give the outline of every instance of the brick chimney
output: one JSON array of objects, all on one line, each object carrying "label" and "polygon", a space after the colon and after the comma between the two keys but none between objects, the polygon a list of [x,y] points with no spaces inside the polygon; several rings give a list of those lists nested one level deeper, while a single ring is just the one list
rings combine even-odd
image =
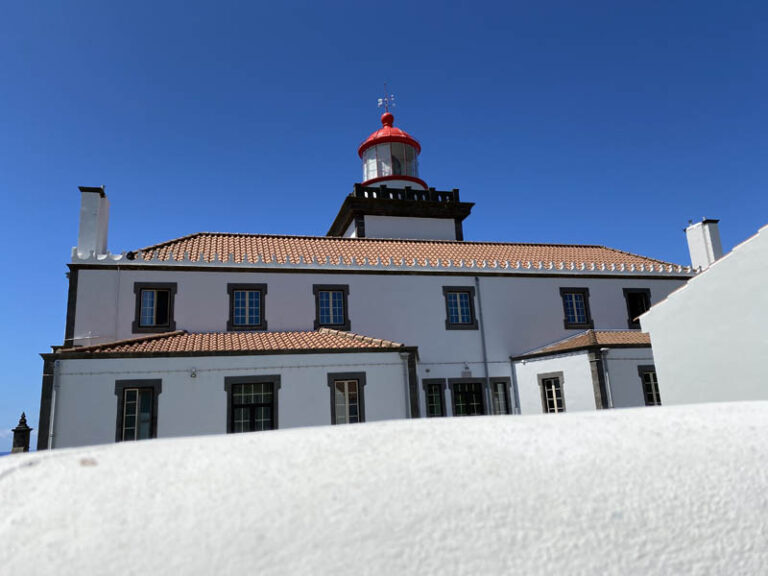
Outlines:
[{"label": "brick chimney", "polygon": [[703,219],[702,221],[694,224],[690,224],[685,230],[691,260],[692,268],[697,269],[704,270],[717,260],[721,258],[723,254],[718,226],[719,220],[713,219]]},{"label": "brick chimney", "polygon": [[79,187],[81,194],[81,203],[78,242],[76,249],[79,256],[85,258],[91,254],[100,255],[107,253],[107,242],[109,211],[109,202],[103,186],[99,187],[88,187],[83,186]]}]

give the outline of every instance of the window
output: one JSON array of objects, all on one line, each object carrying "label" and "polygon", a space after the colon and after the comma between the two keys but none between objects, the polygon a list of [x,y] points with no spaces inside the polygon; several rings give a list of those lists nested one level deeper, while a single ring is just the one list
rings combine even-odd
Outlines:
[{"label": "window", "polygon": [[157,400],[161,390],[161,380],[117,380],[115,386],[115,393],[118,399],[116,441],[131,441],[155,438],[157,434]]},{"label": "window", "polygon": [[650,309],[650,289],[628,289],[626,287],[623,291],[625,297],[628,315],[628,328],[640,328],[640,323],[637,318]]},{"label": "window", "polygon": [[482,382],[474,381],[469,381],[462,379],[448,380],[451,387],[453,402],[453,416],[473,416],[485,414],[484,393],[484,387]]},{"label": "window", "polygon": [[491,388],[493,415],[510,414],[509,387],[509,379],[493,379],[491,383]]},{"label": "window", "polygon": [[475,316],[474,301],[475,291],[474,287],[444,286],[443,293],[445,298],[446,316],[446,329],[478,329],[478,324]]},{"label": "window", "polygon": [[661,401],[659,392],[657,376],[654,365],[650,365],[648,366],[638,366],[638,372],[642,381],[645,404],[647,406],[656,406],[661,405]]},{"label": "window", "polygon": [[313,291],[316,302],[316,315],[314,328],[327,327],[343,330],[350,330],[350,322],[348,314],[348,299],[349,289],[348,285],[313,285]]},{"label": "window", "polygon": [[559,373],[540,374],[538,378],[541,389],[543,413],[557,413],[565,411],[565,405],[562,385],[563,383],[563,372],[557,372]]},{"label": "window", "polygon": [[174,299],[177,288],[176,283],[134,283],[134,290],[136,297],[136,311],[132,329],[134,333],[150,333],[170,331],[175,330],[174,311]]},{"label": "window", "polygon": [[426,407],[426,413],[427,417],[441,417],[445,416],[445,403],[444,401],[445,379],[423,379],[423,386],[425,391]]},{"label": "window", "polygon": [[590,313],[589,304],[589,290],[586,288],[560,288],[560,292],[563,303],[564,313],[564,326],[567,329],[584,328],[592,328],[593,324]]},{"label": "window", "polygon": [[277,375],[266,375],[264,376],[247,376],[225,377],[225,390],[227,394],[227,433],[235,433],[271,430],[278,428],[278,391],[281,385],[281,377]]},{"label": "window", "polygon": [[366,373],[337,373],[328,375],[328,384],[331,395],[331,424],[351,424],[365,421],[364,398],[364,387],[366,383]]},{"label": "window", "polygon": [[227,323],[227,330],[267,330],[267,324],[264,307],[267,290],[267,284],[228,284],[227,289],[229,296],[229,319]]}]

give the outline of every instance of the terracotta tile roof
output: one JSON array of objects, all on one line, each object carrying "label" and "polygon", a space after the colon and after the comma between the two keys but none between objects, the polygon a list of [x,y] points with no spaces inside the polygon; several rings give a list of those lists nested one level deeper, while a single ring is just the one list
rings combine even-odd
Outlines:
[{"label": "terracotta tile roof", "polygon": [[195,353],[250,353],[326,351],[346,351],[397,349],[404,348],[403,344],[364,336],[349,332],[321,328],[315,331],[259,332],[231,332],[189,333],[183,330],[91,346],[59,349],[56,354],[63,355],[91,356],[128,354],[155,355]]},{"label": "terracotta tile roof", "polygon": [[505,262],[511,266],[544,270],[571,269],[585,265],[585,269],[600,265],[661,271],[675,265],[667,262],[597,245],[570,245],[422,240],[360,239],[324,237],[213,233],[201,232],[147,247],[130,254],[131,258],[156,262],[181,261],[188,257],[190,262],[230,262],[230,254],[235,263],[259,263],[298,264],[315,262],[319,264],[364,265],[364,258],[371,267],[379,262],[385,267],[392,258],[393,264],[409,267],[504,267]]},{"label": "terracotta tile roof", "polygon": [[516,357],[515,359],[529,358],[594,347],[647,347],[651,345],[649,334],[635,330],[588,330],[549,345],[531,351]]}]

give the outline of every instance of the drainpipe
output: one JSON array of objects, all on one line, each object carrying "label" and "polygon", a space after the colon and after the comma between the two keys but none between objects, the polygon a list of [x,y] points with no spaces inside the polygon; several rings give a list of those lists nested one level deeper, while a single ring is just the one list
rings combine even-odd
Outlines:
[{"label": "drainpipe", "polygon": [[55,438],[54,427],[55,421],[57,392],[59,388],[59,360],[55,360],[53,364],[53,379],[52,392],[51,407],[49,423],[49,428],[48,449],[50,450],[54,448],[54,436]]},{"label": "drainpipe", "polygon": [[478,317],[481,340],[482,351],[486,394],[486,400],[488,408],[488,415],[492,414],[493,409],[492,398],[489,380],[489,375],[487,351],[484,324],[482,303],[479,276],[474,277],[477,295],[478,307]]},{"label": "drainpipe", "polygon": [[405,406],[406,418],[411,418],[410,401],[409,371],[409,365],[410,352],[400,352],[399,354],[401,359],[403,360],[403,379],[404,377]]},{"label": "drainpipe", "polygon": [[510,358],[511,377],[512,393],[513,396],[512,401],[514,402],[513,409],[513,414],[521,414],[521,409],[519,396],[518,383],[516,371],[515,364],[511,357]]},{"label": "drainpipe", "polygon": [[606,393],[608,408],[614,408],[608,366],[607,359],[607,355],[610,349],[608,348],[601,348],[600,350],[602,363],[606,386]]}]

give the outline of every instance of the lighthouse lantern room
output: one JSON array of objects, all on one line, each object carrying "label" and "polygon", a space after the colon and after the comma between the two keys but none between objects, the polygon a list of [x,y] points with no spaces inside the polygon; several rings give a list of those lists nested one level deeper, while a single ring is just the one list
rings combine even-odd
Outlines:
[{"label": "lighthouse lantern room", "polygon": [[362,160],[363,168],[363,185],[368,186],[379,182],[389,187],[400,188],[407,186],[416,189],[427,189],[426,183],[418,177],[418,156],[421,151],[421,147],[418,141],[402,130],[393,126],[394,116],[390,112],[386,112],[381,116],[382,128],[372,133],[359,147],[358,154]]}]

